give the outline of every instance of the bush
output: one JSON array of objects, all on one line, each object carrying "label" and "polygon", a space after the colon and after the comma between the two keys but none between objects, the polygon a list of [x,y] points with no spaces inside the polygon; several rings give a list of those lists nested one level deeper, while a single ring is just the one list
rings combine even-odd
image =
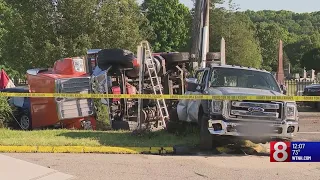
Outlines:
[{"label": "bush", "polygon": [[101,130],[103,131],[107,130],[111,130],[111,124],[110,126],[109,116],[108,107],[106,105],[102,104],[100,99],[94,99],[94,103],[96,108],[97,117],[96,115],[97,125],[97,130]]},{"label": "bush", "polygon": [[0,97],[0,128],[8,128],[12,121],[12,109],[8,103],[7,98],[8,97]]}]

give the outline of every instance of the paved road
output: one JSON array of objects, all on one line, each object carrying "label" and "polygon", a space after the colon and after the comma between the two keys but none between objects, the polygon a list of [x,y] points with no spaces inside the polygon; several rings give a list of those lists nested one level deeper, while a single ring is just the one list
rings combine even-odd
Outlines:
[{"label": "paved road", "polygon": [[[187,179],[232,179],[254,180],[265,179],[280,180],[284,179],[301,180],[299,179],[310,180],[320,180],[320,163],[270,163],[268,157],[246,156],[213,156],[209,157],[201,156],[159,156],[137,155],[110,155],[88,154],[4,154],[13,157],[33,163],[68,174],[75,176],[78,180],[111,180],[132,179],[147,180],[152,179],[157,180],[170,179],[174,180]],[[320,141],[320,113],[300,113],[300,132],[294,140],[316,141]]]},{"label": "paved road", "polygon": [[301,112],[300,114],[299,112],[300,122],[299,120],[300,128],[300,132],[295,139],[295,140],[314,141],[320,141],[320,113],[310,112]]},{"label": "paved road", "polygon": [[232,179],[247,180],[288,180],[320,180],[320,163],[270,163],[268,157],[258,157],[248,156],[244,157],[234,156],[235,157],[225,156],[208,157],[200,156],[159,156],[137,155],[108,155],[86,154],[9,154],[11,156],[44,166],[49,166],[54,169],[75,176],[80,180],[132,180],[168,180],[199,180],[210,179],[214,180],[223,179],[234,180]]},{"label": "paved road", "polygon": [[63,173],[56,170],[38,165],[34,163],[27,162],[19,159],[3,155],[0,154],[0,179],[3,180],[69,180],[73,178],[74,178],[74,176]]}]

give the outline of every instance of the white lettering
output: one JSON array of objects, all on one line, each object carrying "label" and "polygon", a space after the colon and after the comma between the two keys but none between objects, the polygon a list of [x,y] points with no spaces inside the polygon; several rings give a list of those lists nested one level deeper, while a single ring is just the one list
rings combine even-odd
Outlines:
[{"label": "white lettering", "polygon": [[295,161],[311,161],[311,156],[292,156],[292,160]]}]

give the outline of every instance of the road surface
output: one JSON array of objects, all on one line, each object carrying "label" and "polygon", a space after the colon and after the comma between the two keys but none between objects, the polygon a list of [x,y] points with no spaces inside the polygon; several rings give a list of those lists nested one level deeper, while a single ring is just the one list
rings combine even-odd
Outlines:
[{"label": "road surface", "polygon": [[[75,177],[75,179],[84,180],[127,180],[132,179],[147,180],[152,179],[157,180],[170,179],[174,180],[187,179],[193,180],[212,179],[229,179],[258,180],[270,179],[275,180],[279,179],[301,180],[320,180],[320,163],[270,163],[268,157],[250,156],[234,156],[230,155],[218,156],[160,156],[138,155],[111,155],[89,154],[2,154],[7,156],[16,158],[49,168]],[[313,141],[320,141],[320,113],[311,113],[300,113],[300,132],[294,140]],[[21,171],[17,168],[13,173]],[[0,167],[4,165],[0,163]]]},{"label": "road surface", "polygon": [[300,114],[299,112],[300,122],[300,131],[298,135],[295,139],[297,140],[312,141],[320,141],[320,113],[308,112],[301,112]]},{"label": "road surface", "polygon": [[198,156],[159,156],[137,155],[109,155],[87,154],[10,154],[10,156],[25,160],[69,174],[76,176],[80,180],[151,180],[170,180],[197,180],[210,179],[215,180],[226,179],[231,180],[235,179],[240,180],[275,180],[279,179],[288,180],[320,180],[320,163],[270,163],[268,157],[240,156],[214,156],[210,157]]}]

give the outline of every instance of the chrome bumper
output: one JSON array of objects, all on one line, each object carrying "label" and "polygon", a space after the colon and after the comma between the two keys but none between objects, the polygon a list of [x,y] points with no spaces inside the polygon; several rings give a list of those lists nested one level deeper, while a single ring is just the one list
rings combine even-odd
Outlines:
[{"label": "chrome bumper", "polygon": [[209,120],[208,122],[209,124],[208,129],[211,134],[215,135],[219,135],[245,137],[253,137],[276,138],[291,138],[295,136],[299,129],[299,127],[298,122],[284,122],[280,124],[280,123],[274,124],[276,123],[264,123],[242,122],[235,122],[237,123],[231,122],[227,122],[223,120]]}]

